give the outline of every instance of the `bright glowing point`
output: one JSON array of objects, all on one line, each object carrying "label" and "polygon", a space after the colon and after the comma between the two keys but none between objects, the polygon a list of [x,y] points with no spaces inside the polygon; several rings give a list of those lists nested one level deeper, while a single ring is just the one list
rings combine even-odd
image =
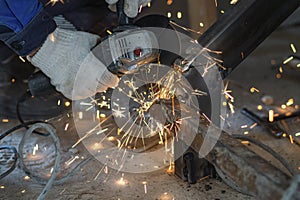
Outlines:
[{"label": "bright glowing point", "polygon": [[257,88],[253,87],[251,87],[250,90],[251,93],[258,92],[260,92]]},{"label": "bright glowing point", "polygon": [[263,106],[262,105],[258,105],[257,108],[257,109],[261,111],[263,108]]},{"label": "bright glowing point", "polygon": [[2,119],[3,124],[4,123],[8,123],[10,121],[7,119]]},{"label": "bright glowing point", "polygon": [[238,1],[239,0],[231,0],[230,3],[232,5],[236,4]]},{"label": "bright glowing point", "polygon": [[167,0],[167,5],[171,5],[173,2],[173,0]]},{"label": "bright glowing point", "polygon": [[274,122],[274,110],[269,110],[269,122]]},{"label": "bright glowing point", "polygon": [[171,18],[172,16],[171,12],[168,12],[167,15],[168,18]]},{"label": "bright glowing point", "polygon": [[177,18],[180,19],[182,18],[182,12],[177,12]]},{"label": "bright glowing point", "polygon": [[290,45],[293,52],[294,53],[298,52],[297,51],[296,48],[294,44],[292,44]]},{"label": "bright glowing point", "polygon": [[294,104],[294,99],[289,99],[287,103],[285,104],[288,106],[290,106]]},{"label": "bright glowing point", "polygon": [[20,56],[19,55],[19,59],[23,62],[25,63],[26,62],[24,58]]},{"label": "bright glowing point", "polygon": [[295,58],[292,56],[290,57],[283,62],[283,64],[287,64]]},{"label": "bright glowing point", "polygon": [[110,35],[113,33],[109,30],[106,30],[106,32]]}]

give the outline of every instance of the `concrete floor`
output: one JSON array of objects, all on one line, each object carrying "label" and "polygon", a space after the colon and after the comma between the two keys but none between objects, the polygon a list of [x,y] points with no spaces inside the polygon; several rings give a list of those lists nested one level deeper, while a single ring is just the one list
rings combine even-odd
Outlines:
[{"label": "concrete floor", "polygon": [[[287,159],[290,165],[299,170],[300,165],[299,146],[290,143],[289,139],[275,139],[268,134],[265,130],[258,126],[251,130],[245,129],[241,129],[241,126],[247,124],[248,128],[253,122],[240,114],[239,109],[246,107],[262,115],[256,109],[257,105],[262,104],[261,97],[267,94],[273,96],[275,100],[274,107],[279,106],[286,102],[289,98],[294,98],[296,104],[300,104],[300,92],[299,88],[300,80],[300,73],[299,69],[288,69],[284,67],[284,71],[281,79],[277,79],[278,68],[282,63],[291,53],[290,44],[293,43],[300,49],[300,38],[299,36],[300,28],[293,28],[291,29],[280,29],[273,34],[244,62],[240,66],[237,70],[232,73],[228,79],[235,99],[236,114],[229,118],[226,130],[231,133],[242,133],[248,130],[250,136],[262,141],[270,146]],[[157,199],[161,200],[184,199],[223,199],[256,199],[256,198],[241,194],[233,190],[220,181],[213,179],[208,179],[202,180],[193,185],[184,182],[172,174],[167,174],[165,168],[151,173],[139,174],[119,173],[109,168],[107,173],[102,173],[98,176],[99,171],[103,169],[103,165],[94,159],[86,165],[73,176],[64,183],[56,186],[50,192],[46,199],[85,199],[83,200],[92,199]],[[17,169],[12,174],[0,181],[0,199],[35,199],[42,190],[42,185],[32,180],[26,180],[25,175],[21,170]],[[74,130],[71,120],[64,116],[64,120],[56,120],[55,125],[58,130],[64,130],[67,121],[70,120],[70,126],[67,132],[61,131],[59,137],[61,138],[63,157],[64,162],[77,155],[80,157],[87,157],[89,154],[81,144],[77,148],[77,152],[69,151],[71,145],[75,143],[78,137]],[[5,139],[6,143],[12,145],[17,145],[20,137],[24,132],[20,131],[12,137]],[[0,129],[3,131],[10,127],[14,126],[17,122],[12,119],[10,122],[1,124]],[[39,166],[34,166],[34,170],[46,173],[50,172],[51,166],[45,166],[41,169]],[[295,130],[300,129],[300,125],[299,121],[292,121]],[[251,86],[259,89],[260,93],[250,93]],[[271,158],[265,157],[280,168],[282,167]],[[38,138],[31,143],[38,141],[43,142]],[[267,156],[262,152],[262,156]],[[76,165],[77,161],[71,165]],[[44,162],[39,162],[42,166]],[[67,173],[68,169],[62,173]],[[123,177],[123,181],[119,180]]]}]

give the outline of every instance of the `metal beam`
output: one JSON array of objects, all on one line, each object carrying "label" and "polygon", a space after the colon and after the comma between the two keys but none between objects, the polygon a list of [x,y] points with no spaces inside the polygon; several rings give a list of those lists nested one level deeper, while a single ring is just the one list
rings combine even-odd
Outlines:
[{"label": "metal beam", "polygon": [[262,42],[287,18],[300,6],[300,0],[274,0],[270,1],[266,0],[241,0],[218,19],[216,23],[209,28],[198,40],[201,45],[208,48],[208,49],[222,51],[222,55],[220,55],[220,59],[224,61],[223,66],[230,69],[229,72],[236,67]]}]

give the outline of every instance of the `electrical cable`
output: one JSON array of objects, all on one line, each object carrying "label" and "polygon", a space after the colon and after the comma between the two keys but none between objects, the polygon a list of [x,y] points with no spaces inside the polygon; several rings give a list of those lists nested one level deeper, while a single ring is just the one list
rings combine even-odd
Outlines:
[{"label": "electrical cable", "polygon": [[14,159],[13,159],[14,161],[12,165],[8,170],[1,174],[0,175],[0,180],[7,176],[8,175],[13,171],[14,171],[17,165],[18,157],[18,153],[15,147],[11,146],[0,146],[0,150],[10,150],[12,151],[14,155]]},{"label": "electrical cable", "polygon": [[23,151],[25,143],[26,137],[30,136],[35,130],[41,128],[47,131],[50,135],[53,141],[55,148],[56,155],[55,162],[52,173],[46,185],[43,190],[38,197],[37,200],[42,200],[44,199],[51,188],[58,172],[59,170],[59,166],[61,157],[60,152],[60,144],[58,136],[56,134],[54,127],[49,124],[43,123],[36,123],[29,128],[24,135],[19,145],[18,152],[19,150],[20,155],[19,164],[21,168],[26,172],[24,173],[31,175],[30,177],[34,177],[30,173],[28,169],[24,164],[23,157]]}]

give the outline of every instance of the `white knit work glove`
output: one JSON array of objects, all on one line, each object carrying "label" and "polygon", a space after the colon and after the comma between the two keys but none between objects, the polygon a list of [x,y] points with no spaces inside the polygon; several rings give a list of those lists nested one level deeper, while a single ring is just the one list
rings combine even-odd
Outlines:
[{"label": "white knit work glove", "polygon": [[[139,9],[140,5],[141,6],[145,7],[151,0],[124,0],[124,11],[127,16],[131,18],[133,18],[137,16]],[[113,11],[115,11],[116,10],[114,5],[119,1],[117,0],[106,0],[106,2],[110,5],[109,8]]]},{"label": "white knit work glove", "polygon": [[[51,83],[66,97],[73,100],[82,99],[92,96],[96,93],[105,91],[108,88],[117,86],[119,80],[117,76],[108,71],[106,66],[94,56],[91,50],[97,43],[99,36],[85,32],[68,30],[57,28],[53,33],[49,35],[45,42],[37,53],[29,59],[32,64],[37,67],[51,79]],[[75,80],[76,78],[76,83],[74,86]]]}]

